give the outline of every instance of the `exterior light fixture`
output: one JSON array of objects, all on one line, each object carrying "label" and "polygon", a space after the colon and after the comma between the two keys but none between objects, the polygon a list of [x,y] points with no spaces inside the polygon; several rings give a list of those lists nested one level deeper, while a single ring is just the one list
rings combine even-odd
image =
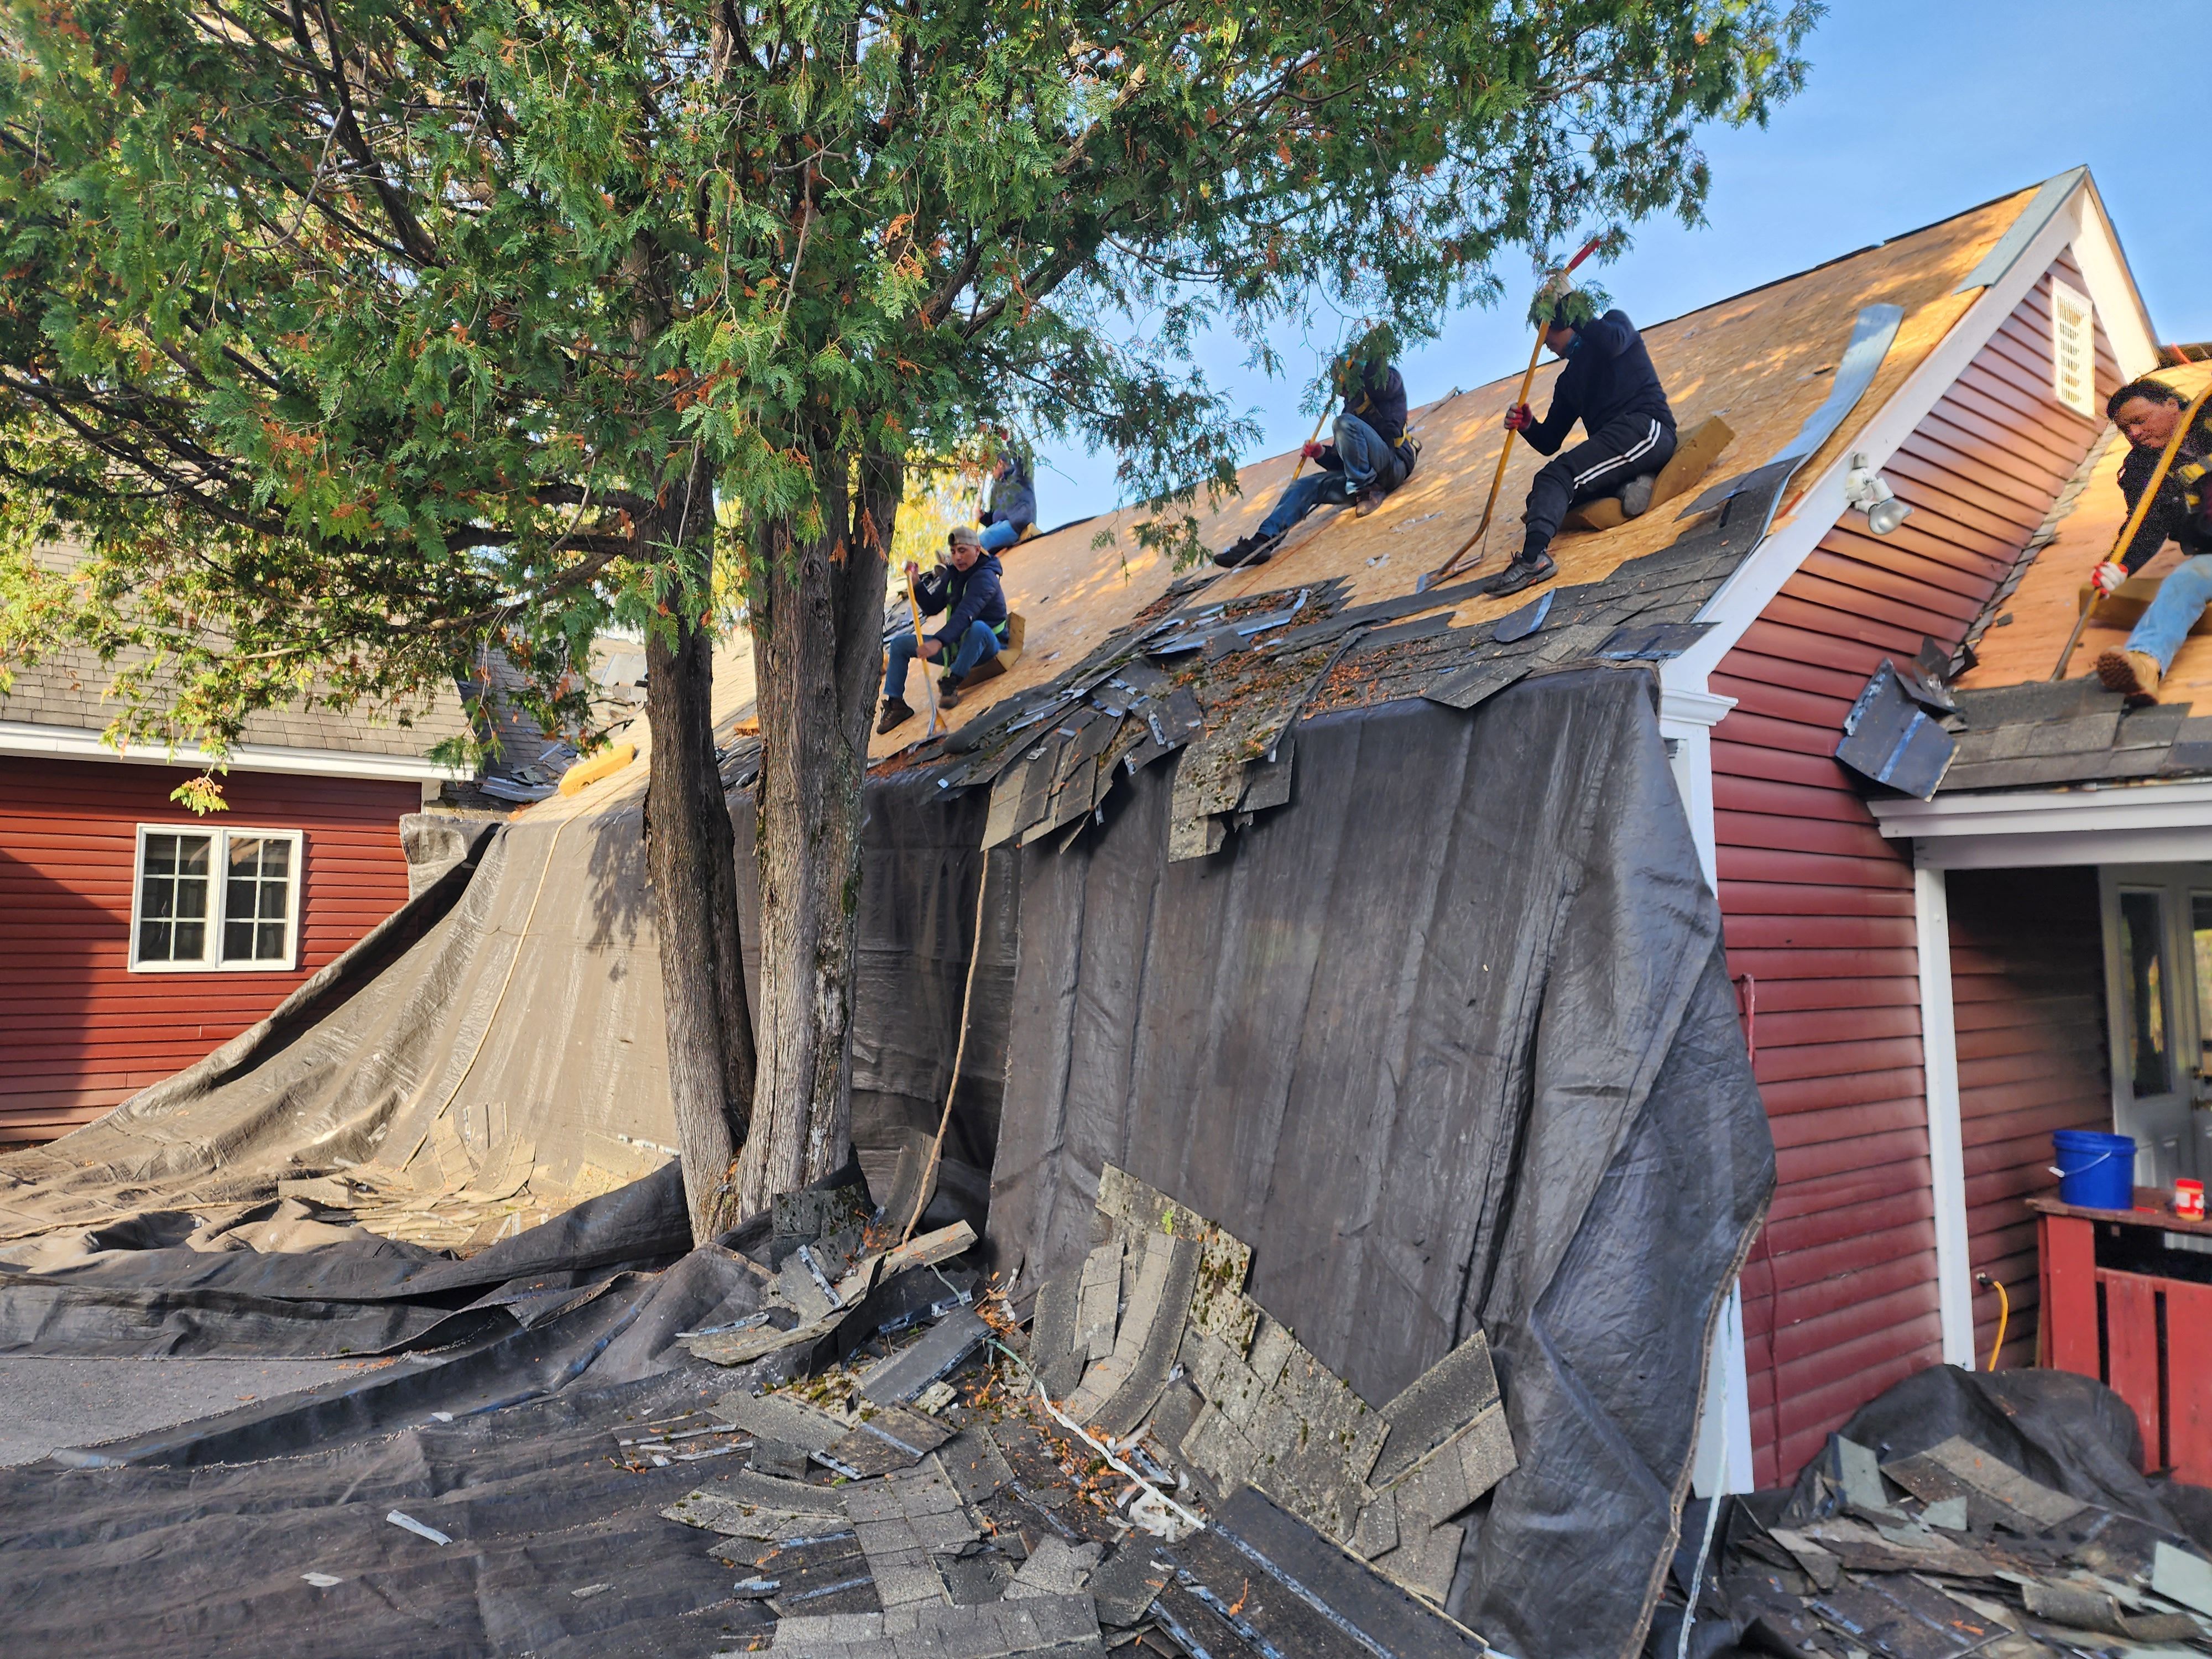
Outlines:
[{"label": "exterior light fixture", "polygon": [[1875,536],[1886,536],[1893,532],[1911,512],[1910,505],[1897,499],[1888,482],[1871,465],[1864,453],[1854,453],[1850,458],[1850,467],[1844,483],[1848,505],[1866,513],[1869,528]]}]

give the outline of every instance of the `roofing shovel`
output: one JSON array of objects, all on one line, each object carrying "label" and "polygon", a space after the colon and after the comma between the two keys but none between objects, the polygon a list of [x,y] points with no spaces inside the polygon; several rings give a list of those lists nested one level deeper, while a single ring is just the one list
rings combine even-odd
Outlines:
[{"label": "roofing shovel", "polygon": [[[1421,592],[1455,573],[1468,552],[1485,537],[1492,518],[1516,434],[1510,428],[1507,430],[1480,521],[1460,548],[1438,568],[1419,578],[1414,592]],[[1547,331],[1540,325],[1526,372],[1514,402],[1516,405],[1525,403],[1530,392]],[[1571,275],[1585,259],[1601,246],[1607,239],[1601,235],[1589,241],[1552,280],[1556,281]]]},{"label": "roofing shovel", "polygon": [[940,713],[933,674],[933,666],[927,653],[927,643],[922,630],[922,613],[919,605],[913,577],[909,574],[905,580],[919,659],[922,667],[929,716],[927,737],[934,737],[939,730]]},{"label": "roofing shovel", "polygon": [[[2181,444],[2212,396],[2211,385],[2185,406],[2164,447],[2152,475],[2116,540],[2108,561],[2117,561],[2131,544],[2179,453]],[[2083,608],[2048,678],[2052,683],[2062,679],[2088,622],[2106,595],[2099,591]]]}]

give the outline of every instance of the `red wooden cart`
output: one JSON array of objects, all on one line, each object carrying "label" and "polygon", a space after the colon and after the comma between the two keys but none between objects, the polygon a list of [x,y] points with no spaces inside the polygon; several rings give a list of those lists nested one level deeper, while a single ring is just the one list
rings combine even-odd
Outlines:
[{"label": "red wooden cart", "polygon": [[2138,1188],[2135,1211],[2091,1210],[2038,1197],[2027,1200],[2039,1216],[2041,1277],[2041,1351],[2048,1366],[2100,1378],[2127,1401],[2141,1422],[2148,1470],[2170,1469],[2180,1480],[2212,1485],[2212,1254],[2191,1249],[2179,1241],[2202,1239],[2212,1248],[2212,1221],[2189,1221],[2171,1214],[2161,1190]]}]

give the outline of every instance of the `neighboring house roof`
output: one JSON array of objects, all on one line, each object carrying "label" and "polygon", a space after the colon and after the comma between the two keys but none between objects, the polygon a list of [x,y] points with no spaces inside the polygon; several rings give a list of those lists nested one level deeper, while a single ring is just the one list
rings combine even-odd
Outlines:
[{"label": "neighboring house roof", "polygon": [[[253,714],[226,761],[236,769],[424,781],[443,780],[452,774],[426,757],[433,744],[466,730],[458,695],[447,689],[398,714],[290,708]],[[207,757],[197,744],[133,744],[120,752],[102,742],[101,734],[120,709],[102,695],[115,672],[88,648],[70,647],[48,653],[33,665],[9,665],[13,686],[0,696],[0,754],[198,766]]]},{"label": "neighboring house roof", "polygon": [[[477,658],[475,684],[464,682],[458,690],[465,696],[474,696],[481,685],[489,689],[487,708],[499,753],[487,761],[484,771],[492,775],[511,775],[538,763],[550,748],[569,749],[574,731],[547,732],[514,698],[526,682],[504,653],[487,647]],[[646,667],[642,641],[609,634],[595,637],[590,647],[592,696],[598,715],[611,731],[619,732],[643,709]]]},{"label": "neighboring house roof", "polygon": [[[2087,186],[2080,174],[1997,202],[1643,331],[1684,432],[1718,414],[1736,435],[1704,483],[1708,500],[1732,480],[1749,491],[1722,511],[1697,516],[1677,501],[1613,530],[1564,534],[1553,545],[1561,570],[1539,628],[1519,633],[1540,592],[1492,599],[1474,594],[1462,578],[1417,595],[1416,580],[1460,547],[1480,518],[1516,376],[1419,409],[1410,424],[1425,446],[1416,475],[1369,519],[1323,511],[1297,529],[1267,567],[1173,580],[1161,556],[1133,546],[1131,509],[1033,539],[1003,556],[1010,603],[1027,618],[1024,660],[956,711],[963,731],[951,747],[974,755],[947,783],[994,782],[994,832],[1034,837],[1076,817],[1086,790],[1102,799],[1114,765],[1196,739],[1178,775],[1176,828],[1188,853],[1218,844],[1224,817],[1287,798],[1287,780],[1268,759],[1297,714],[1410,695],[1468,706],[1528,672],[1579,661],[1656,660],[1683,650],[1690,618],[1727,608],[1716,603],[1771,528],[1778,543],[1802,510],[1815,538],[1838,509],[1828,500],[1841,465],[1879,416],[1893,424],[1913,398],[1898,395],[1934,357],[2000,275],[2029,255],[2047,216]],[[1255,527],[1293,471],[1288,454],[1243,470],[1243,496],[1200,519],[1210,548]],[[1541,458],[1516,443],[1484,558],[1462,575],[1493,573],[1519,544],[1519,507]],[[1824,436],[1817,422],[1863,318],[1895,325],[1886,350]],[[1127,719],[1101,726],[1146,695],[1160,720],[1148,738]],[[1771,465],[1811,423],[1814,442],[1793,465]],[[908,726],[876,741],[880,759],[913,741]],[[1533,404],[1545,408],[1556,365],[1541,371]],[[1991,327],[2017,300],[1991,293]],[[942,752],[933,744],[907,757],[924,762]]]},{"label": "neighboring house roof", "polygon": [[[2088,572],[2110,553],[2129,512],[2116,480],[2128,447],[2114,437],[2093,455],[2080,490],[2060,506],[1975,629],[1976,665],[1956,680],[1956,696],[1965,727],[1938,794],[2212,775],[2212,634],[2195,634],[2184,642],[2154,706],[2128,711],[2120,696],[2103,690],[2092,675],[2096,656],[2124,642],[2130,624],[2091,617],[2058,682],[2050,677],[2079,614],[2080,593]],[[2212,381],[2212,365],[2194,363],[2160,371],[2160,377],[2191,397]],[[2170,542],[2139,574],[2161,578],[2180,562],[2180,550]]]}]

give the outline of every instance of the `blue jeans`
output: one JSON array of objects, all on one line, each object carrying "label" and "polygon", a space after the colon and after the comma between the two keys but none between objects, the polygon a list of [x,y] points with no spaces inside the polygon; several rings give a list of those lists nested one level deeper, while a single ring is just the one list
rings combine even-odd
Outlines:
[{"label": "blue jeans", "polygon": [[2161,674],[2168,670],[2185,638],[2212,600],[2212,555],[2185,557],[2175,569],[2163,579],[2158,592],[2127,639],[2125,649],[2148,653],[2157,660]]},{"label": "blue jeans", "polygon": [[1336,417],[1333,440],[1343,463],[1343,469],[1352,490],[1358,493],[1374,486],[1393,463],[1393,453],[1372,428],[1358,416],[1346,413]]},{"label": "blue jeans", "polygon": [[[997,655],[1003,647],[992,625],[979,620],[969,623],[948,672],[956,682],[963,678],[981,661]],[[896,635],[888,646],[884,696],[902,699],[908,671],[918,652],[915,636],[910,630]],[[933,637],[928,640],[933,660],[942,654],[942,643]]]},{"label": "blue jeans", "polygon": [[1020,540],[1021,530],[1011,523],[1003,521],[983,527],[979,533],[979,544],[987,551],[1001,551]]},{"label": "blue jeans", "polygon": [[1371,486],[1394,463],[1394,453],[1370,426],[1356,416],[1343,414],[1337,417],[1333,438],[1344,470],[1304,474],[1291,483],[1257,532],[1266,538],[1282,535],[1321,504],[1346,504],[1357,493]]}]

